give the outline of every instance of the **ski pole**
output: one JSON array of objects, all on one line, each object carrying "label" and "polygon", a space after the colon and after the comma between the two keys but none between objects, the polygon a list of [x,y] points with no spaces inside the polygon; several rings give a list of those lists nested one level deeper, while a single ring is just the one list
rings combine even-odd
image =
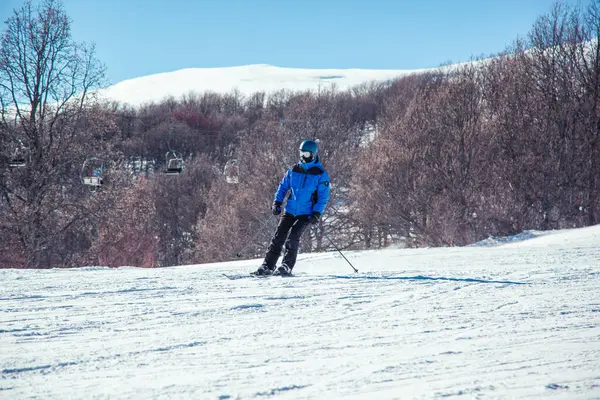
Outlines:
[{"label": "ski pole", "polygon": [[324,234],[324,236],[328,239],[331,244],[341,255],[345,260],[353,269],[355,273],[358,273],[358,271],[352,264],[344,255],[342,252],[329,237],[327,234]]},{"label": "ski pole", "polygon": [[259,233],[261,233],[266,225],[271,221],[274,216],[275,215],[272,215],[266,219],[256,231],[254,235],[249,239],[245,246],[240,249],[236,254],[236,257],[240,258],[242,256],[242,252],[252,243]]}]

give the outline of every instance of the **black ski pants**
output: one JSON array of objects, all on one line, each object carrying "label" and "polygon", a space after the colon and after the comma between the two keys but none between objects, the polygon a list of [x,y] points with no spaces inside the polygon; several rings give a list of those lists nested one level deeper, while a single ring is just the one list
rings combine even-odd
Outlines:
[{"label": "black ski pants", "polygon": [[295,216],[285,212],[280,219],[275,233],[272,239],[263,264],[266,264],[270,269],[274,269],[277,262],[281,254],[282,249],[285,243],[285,251],[282,263],[287,265],[291,270],[295,266],[296,260],[300,243],[300,239],[304,231],[309,224],[308,219],[308,215]]}]

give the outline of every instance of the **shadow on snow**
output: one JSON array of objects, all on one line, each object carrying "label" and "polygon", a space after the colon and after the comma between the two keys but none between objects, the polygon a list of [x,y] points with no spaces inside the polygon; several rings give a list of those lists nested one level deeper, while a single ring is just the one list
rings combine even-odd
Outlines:
[{"label": "shadow on snow", "polygon": [[353,279],[376,280],[416,280],[421,281],[425,280],[440,281],[446,281],[467,282],[478,283],[501,284],[526,285],[530,285],[531,283],[511,281],[493,280],[470,278],[460,278],[438,277],[432,277],[419,275],[415,276],[378,276],[356,275],[332,275],[331,278],[344,279]]}]

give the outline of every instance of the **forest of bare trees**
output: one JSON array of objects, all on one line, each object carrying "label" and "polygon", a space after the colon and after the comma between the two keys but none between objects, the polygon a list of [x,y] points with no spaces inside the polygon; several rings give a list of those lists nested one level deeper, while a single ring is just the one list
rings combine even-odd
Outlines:
[{"label": "forest of bare trees", "polygon": [[[392,82],[365,84],[343,92],[330,87],[314,92],[256,93],[247,97],[235,91],[227,94],[201,93],[133,108],[96,99],[94,89],[102,86],[105,69],[92,47],[75,42],[70,33],[70,20],[57,0],[45,0],[37,9],[26,2],[7,22],[1,38],[0,59],[0,151],[0,267],[52,268],[90,265],[155,267],[232,260],[243,247],[243,258],[263,256],[275,219],[262,230],[280,177],[297,159],[297,147],[302,139],[320,139],[320,155],[332,181],[331,200],[320,223],[304,235],[302,252],[329,250],[325,234],[344,249],[467,245],[491,236],[511,235],[527,229],[561,229],[600,223],[600,0],[578,8],[560,3],[534,23],[528,36],[518,40],[503,53],[469,63],[405,77]],[[104,160],[101,188],[82,184],[82,166],[91,158]],[[165,174],[168,152],[176,149],[186,163],[181,174]]]}]

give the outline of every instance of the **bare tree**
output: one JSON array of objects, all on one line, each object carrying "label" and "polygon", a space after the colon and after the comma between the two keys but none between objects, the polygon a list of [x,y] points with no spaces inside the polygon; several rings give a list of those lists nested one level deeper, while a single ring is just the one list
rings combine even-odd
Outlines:
[{"label": "bare tree", "polygon": [[[73,41],[70,29],[71,23],[58,0],[45,0],[36,9],[29,0],[6,21],[7,26],[1,38],[0,59],[0,101],[2,108],[0,125],[4,134],[2,143],[5,160],[0,167],[0,191],[3,200],[0,210],[5,220],[13,221],[10,227],[3,226],[3,234],[15,235],[25,257],[24,263],[28,266],[50,266],[58,262],[52,258],[52,247],[62,234],[87,214],[73,202],[65,201],[62,194],[68,193],[73,181],[66,172],[82,161],[81,139],[86,135],[91,142],[95,139],[82,129],[83,117],[88,106],[92,89],[100,85],[103,78],[104,68],[95,57],[94,47],[79,44]],[[18,145],[26,155],[22,168],[10,168],[7,164],[12,148]],[[113,128],[106,126],[101,131]]]},{"label": "bare tree", "polygon": [[600,0],[592,0],[582,13],[579,9],[572,13],[566,32],[568,46],[564,46],[572,78],[571,82],[575,83],[574,91],[577,107],[574,117],[578,125],[576,129],[578,141],[584,145],[579,148],[582,161],[577,164],[582,174],[581,184],[578,188],[580,195],[571,210],[575,209],[578,214],[584,213],[587,226],[598,223],[600,219],[600,198],[599,194],[600,178],[600,45]]}]

